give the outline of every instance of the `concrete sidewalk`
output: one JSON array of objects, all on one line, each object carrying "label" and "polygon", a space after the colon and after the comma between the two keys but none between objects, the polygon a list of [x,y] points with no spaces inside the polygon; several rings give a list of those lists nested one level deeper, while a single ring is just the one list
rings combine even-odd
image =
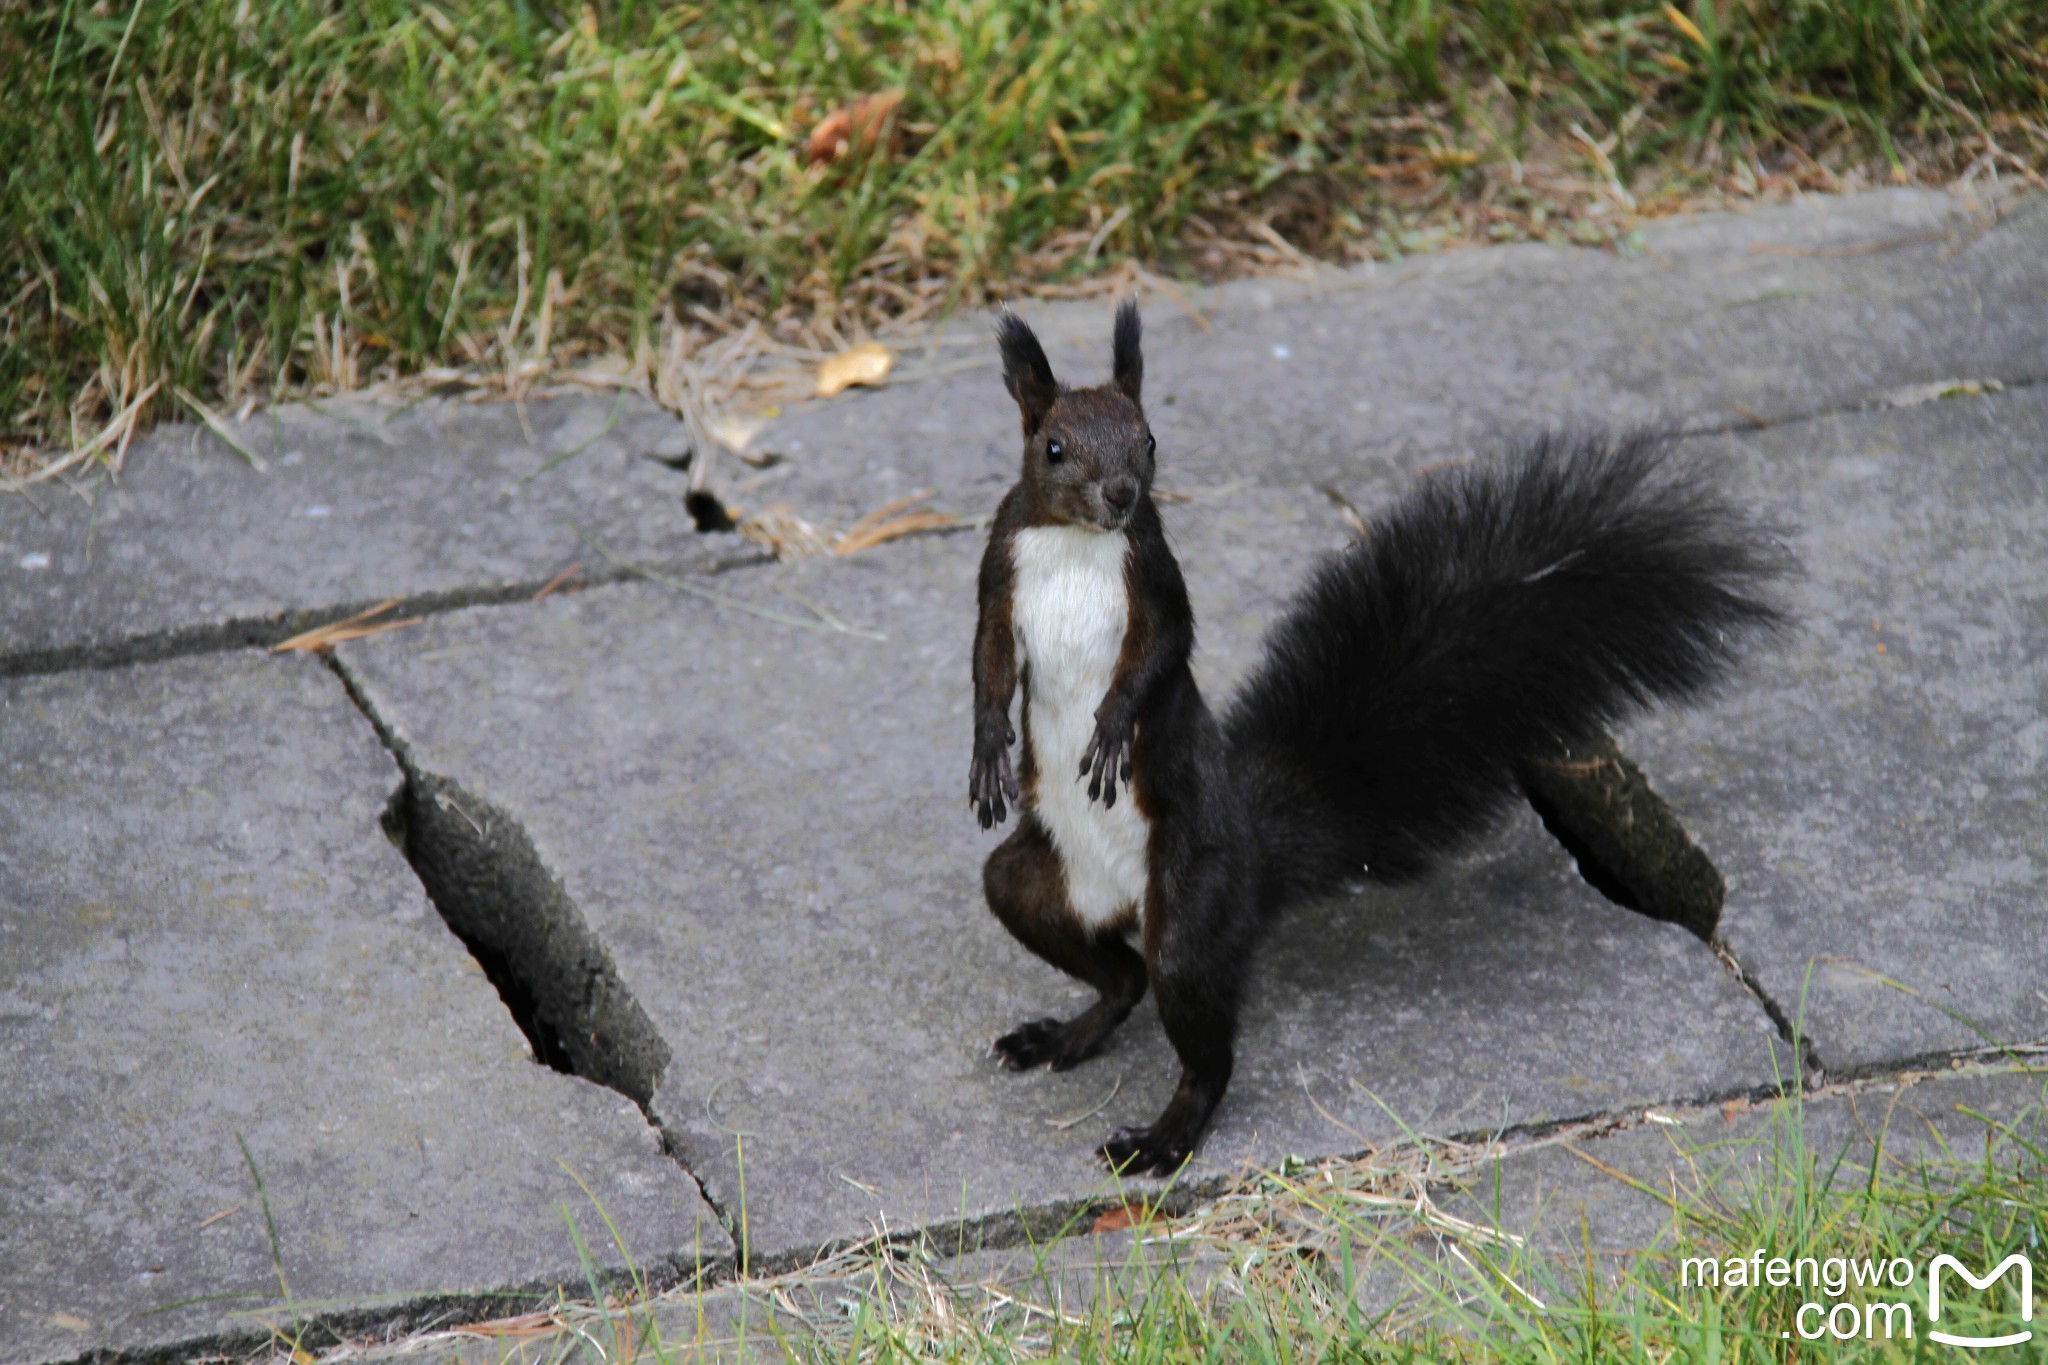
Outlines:
[{"label": "concrete sidewalk", "polygon": [[[1008,1075],[984,1056],[997,1032],[1078,998],[1005,936],[979,901],[980,834],[962,802],[977,534],[951,533],[788,566],[690,526],[679,424],[639,398],[601,395],[511,407],[433,400],[404,411],[337,402],[243,424],[261,473],[200,430],[165,428],[137,445],[121,484],[0,500],[0,1091],[29,1098],[0,1117],[0,1364],[259,1341],[273,1321],[403,1325],[509,1308],[633,1265],[660,1283],[793,1264],[879,1229],[938,1228],[1000,1246],[1112,1189],[1087,1154],[1108,1127],[1150,1117],[1174,1079],[1170,1050],[1146,1008],[1100,1059],[1067,1075]],[[1899,192],[1652,225],[1634,257],[1521,246],[1208,293],[1196,321],[1163,299],[1148,303],[1148,381],[1171,532],[1201,621],[1197,676],[1220,702],[1307,565],[1350,535],[1332,493],[1370,515],[1428,467],[1550,422],[1667,422],[1726,464],[1738,493],[1798,529],[1797,629],[1705,710],[1651,718],[1619,738],[1729,882],[1721,951],[1603,899],[1529,812],[1452,872],[1415,889],[1363,892],[1303,911],[1259,963],[1233,1091],[1188,1181],[1203,1188],[1252,1163],[1355,1152],[1402,1129],[1469,1136],[1758,1095],[1784,1083],[1888,1075],[1991,1046],[2048,1042],[2043,690],[2048,640],[2048,198],[1995,217],[1944,196]],[[983,339],[947,374],[781,415],[753,443],[784,460],[722,490],[833,526],[920,487],[963,516],[986,513],[1014,473],[1015,419]],[[429,619],[315,661],[250,648],[389,597]],[[1106,366],[1107,308],[1033,309],[1062,375],[1086,383]],[[576,559],[595,587],[528,600]],[[662,571],[668,582],[629,582],[591,546]]]}]

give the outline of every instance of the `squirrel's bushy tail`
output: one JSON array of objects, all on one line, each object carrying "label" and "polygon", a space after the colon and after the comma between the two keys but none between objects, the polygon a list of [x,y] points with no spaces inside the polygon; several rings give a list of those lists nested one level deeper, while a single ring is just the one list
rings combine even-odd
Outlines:
[{"label": "squirrel's bushy tail", "polygon": [[1697,462],[1679,458],[1662,438],[1551,435],[1519,447],[1501,464],[1463,468],[1432,480],[1389,510],[1358,543],[1322,564],[1269,637],[1266,655],[1233,703],[1224,724],[1259,838],[1265,911],[1363,879],[1413,878],[1484,831],[1518,791],[1517,767],[1555,754],[1653,701],[1690,699],[1727,672],[1742,637],[1781,621],[1764,590],[1791,562],[1779,541],[1733,508]]}]

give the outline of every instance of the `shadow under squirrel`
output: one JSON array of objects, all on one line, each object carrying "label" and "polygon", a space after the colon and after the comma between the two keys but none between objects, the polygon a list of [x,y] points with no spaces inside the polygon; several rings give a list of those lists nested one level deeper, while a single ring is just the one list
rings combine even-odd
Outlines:
[{"label": "shadow under squirrel", "polygon": [[1094,1055],[1150,988],[1183,1072],[1170,1102],[1150,1126],[1115,1130],[1099,1154],[1122,1172],[1171,1174],[1193,1154],[1231,1078],[1239,1000],[1258,939],[1281,910],[1357,882],[1413,880],[1485,832],[1519,791],[1516,772],[1654,702],[1694,699],[1728,672],[1741,639],[1781,622],[1764,590],[1789,561],[1777,539],[1736,510],[1699,465],[1654,436],[1543,436],[1491,463],[1429,478],[1314,572],[1267,638],[1264,655],[1219,721],[1189,671],[1195,619],[1152,497],[1156,445],[1143,410],[1139,312],[1127,301],[1115,315],[1111,380],[1082,390],[1058,383],[1032,329],[1007,311],[997,327],[1006,384],[1023,417],[1023,472],[996,512],[980,569],[970,799],[986,829],[1018,810],[1018,825],[985,862],[988,905],[1024,947],[1100,993],[1077,1018],[1027,1021],[994,1042],[1005,1066],[1069,1068]]}]

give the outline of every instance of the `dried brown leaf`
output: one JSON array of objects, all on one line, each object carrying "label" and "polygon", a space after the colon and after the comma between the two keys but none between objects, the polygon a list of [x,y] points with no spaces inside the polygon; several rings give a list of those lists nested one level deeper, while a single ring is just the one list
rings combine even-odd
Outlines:
[{"label": "dried brown leaf", "polygon": [[865,153],[886,145],[893,147],[897,133],[894,116],[904,97],[902,90],[888,90],[864,96],[834,110],[818,122],[806,140],[805,159],[811,166],[829,163],[847,155]]},{"label": "dried brown leaf", "polygon": [[854,346],[827,359],[818,368],[814,394],[821,398],[830,398],[853,386],[879,386],[885,381],[895,363],[894,353],[886,346],[875,341]]}]

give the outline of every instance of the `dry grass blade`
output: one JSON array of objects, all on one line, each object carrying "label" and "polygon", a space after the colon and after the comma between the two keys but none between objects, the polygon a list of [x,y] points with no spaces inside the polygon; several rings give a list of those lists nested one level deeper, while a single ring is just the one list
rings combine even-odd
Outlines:
[{"label": "dry grass blade", "polygon": [[212,432],[257,471],[262,472],[268,468],[266,462],[234,434],[220,415],[183,387],[173,385],[173,392]]},{"label": "dry grass blade", "polygon": [[882,522],[935,496],[935,489],[923,489],[891,502],[865,515],[854,523],[845,534],[849,537],[861,535],[873,525]]},{"label": "dry grass blade", "polygon": [[448,1336],[478,1337],[488,1339],[520,1339],[552,1334],[567,1324],[561,1315],[553,1310],[544,1310],[501,1319],[466,1325],[449,1330]]},{"label": "dry grass blade", "polygon": [[118,440],[124,448],[134,431],[140,412],[160,387],[160,381],[151,383],[134,399],[119,411],[92,440],[20,479],[0,484],[0,491],[20,491],[31,485],[45,481],[85,462]]},{"label": "dry grass blade", "polygon": [[197,1226],[197,1230],[203,1230],[223,1221],[241,1211],[244,1205],[236,1204],[236,1205],[220,1210],[201,1221]]},{"label": "dry grass blade", "polygon": [[583,569],[582,561],[576,561],[565,568],[534,594],[530,600],[537,603],[545,599],[559,590]]},{"label": "dry grass blade", "polygon": [[818,528],[798,515],[789,503],[778,503],[741,519],[736,529],[742,537],[771,550],[781,562],[785,563],[828,553],[833,544]]},{"label": "dry grass blade", "polygon": [[299,652],[316,653],[328,651],[338,644],[408,627],[422,623],[426,618],[421,616],[378,622],[376,618],[396,608],[400,599],[392,598],[353,616],[305,631],[273,646],[270,653]]},{"label": "dry grass blade", "polygon": [[934,512],[918,512],[904,515],[871,527],[860,536],[844,535],[833,552],[838,555],[849,555],[900,538],[918,533],[950,528],[956,524],[956,519],[949,514]]},{"label": "dry grass blade", "polygon": [[953,527],[957,519],[946,513],[908,510],[934,496],[934,490],[926,489],[897,500],[862,517],[839,538],[832,551],[837,555],[849,555],[911,534]]}]

